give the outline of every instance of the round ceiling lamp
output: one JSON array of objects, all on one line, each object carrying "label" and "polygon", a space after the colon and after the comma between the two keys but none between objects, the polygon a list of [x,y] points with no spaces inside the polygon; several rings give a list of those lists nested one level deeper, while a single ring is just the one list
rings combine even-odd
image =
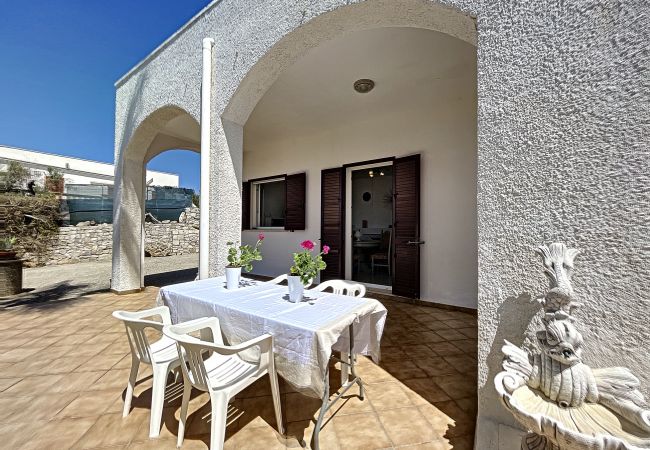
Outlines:
[{"label": "round ceiling lamp", "polygon": [[369,79],[360,79],[354,82],[354,88],[356,92],[364,94],[369,92],[374,88],[375,84],[373,80]]}]

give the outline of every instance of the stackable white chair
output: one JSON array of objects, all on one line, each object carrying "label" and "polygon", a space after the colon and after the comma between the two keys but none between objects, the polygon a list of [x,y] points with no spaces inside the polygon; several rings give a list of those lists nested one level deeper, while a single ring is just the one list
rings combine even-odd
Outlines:
[{"label": "stackable white chair", "polygon": [[[214,317],[206,317],[174,325],[165,326],[162,330],[164,334],[178,343],[178,353],[181,359],[184,382],[184,388],[179,425],[177,446],[181,447],[184,437],[187,412],[192,387],[209,393],[212,413],[210,446],[211,450],[222,450],[224,445],[228,402],[238,393],[268,373],[270,380],[276,419],[279,433],[283,434],[282,416],[278,380],[273,357],[273,336],[266,334],[235,346],[224,346],[218,318]],[[243,360],[238,353],[254,347],[259,347],[259,357],[256,362],[250,363]],[[213,342],[197,338],[191,335],[200,332],[202,337],[207,329],[211,331]],[[208,358],[203,357],[212,352]]]},{"label": "stackable white chair", "polygon": [[267,283],[272,284],[278,284],[282,282],[287,280],[288,276],[287,274],[283,274],[271,280],[267,281]]},{"label": "stackable white chair", "polygon": [[[150,427],[149,436],[153,438],[158,436],[160,432],[161,421],[167,377],[170,371],[178,368],[180,364],[178,353],[175,341],[165,336],[155,342],[150,343],[146,333],[147,328],[162,332],[163,326],[171,324],[170,311],[165,305],[151,309],[136,312],[114,311],[113,316],[122,321],[125,325],[130,346],[132,359],[131,368],[124,404],[123,417],[127,416],[130,410],[134,388],[140,363],[151,364],[153,371],[153,382]],[[162,318],[162,322],[147,320],[158,315]]]},{"label": "stackable white chair", "polygon": [[[311,289],[315,291],[323,291],[331,287],[333,293],[339,295],[344,295],[354,297],[364,297],[366,293],[366,287],[362,284],[356,283],[352,283],[342,280],[328,280]],[[344,363],[341,366],[341,383],[345,386],[349,381],[349,366],[345,363],[351,357],[347,352],[341,352],[341,359]],[[354,358],[356,363],[356,356],[352,356]]]},{"label": "stackable white chair", "polygon": [[366,292],[366,287],[362,284],[356,283],[352,283],[342,280],[331,280],[321,283],[311,290],[318,291],[323,291],[331,287],[333,293],[339,295],[345,295],[353,297],[364,297]]}]

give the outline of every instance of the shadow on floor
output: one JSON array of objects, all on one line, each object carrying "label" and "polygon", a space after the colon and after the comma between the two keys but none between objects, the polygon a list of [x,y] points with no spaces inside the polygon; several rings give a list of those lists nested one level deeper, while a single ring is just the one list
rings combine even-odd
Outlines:
[{"label": "shadow on floor", "polygon": [[6,298],[0,299],[0,310],[21,307],[41,309],[45,309],[66,306],[78,301],[84,296],[101,292],[107,292],[107,290],[88,290],[88,284],[74,284],[70,281],[65,281],[43,289],[29,290],[15,296]]},{"label": "shadow on floor", "polygon": [[163,287],[168,285],[192,281],[196,279],[198,272],[198,268],[191,268],[189,269],[185,269],[160,273],[155,274],[145,275],[144,280],[145,286]]}]

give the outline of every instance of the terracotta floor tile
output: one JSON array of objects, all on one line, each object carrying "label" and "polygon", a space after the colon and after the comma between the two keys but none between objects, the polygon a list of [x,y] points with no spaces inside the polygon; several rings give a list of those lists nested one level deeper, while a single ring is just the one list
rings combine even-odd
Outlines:
[{"label": "terracotta floor tile", "polygon": [[76,442],[92,427],[95,422],[96,418],[85,418],[81,419],[71,419],[53,420],[44,425],[40,432],[37,433],[34,438],[28,441],[26,445],[21,449],[33,449],[37,450],[44,449],[57,449],[70,448]]},{"label": "terracotta floor tile", "polygon": [[396,447],[396,450],[450,450],[454,449],[447,439],[442,438],[434,441],[420,444]]},{"label": "terracotta floor tile", "polygon": [[137,431],[144,422],[148,422],[148,414],[135,412],[130,414],[126,418],[122,418],[121,413],[113,413],[100,416],[81,438],[76,443],[73,448],[80,449],[118,445],[126,445],[131,442]]},{"label": "terracotta floor tile", "polygon": [[88,390],[107,390],[119,388],[126,389],[130,371],[130,369],[121,369],[119,370],[112,370],[107,372],[94,383],[90,386]]},{"label": "terracotta floor tile", "polygon": [[378,415],[384,429],[395,446],[411,444],[418,444],[432,441],[435,437],[430,424],[416,407],[379,411]]},{"label": "terracotta floor tile", "polygon": [[22,380],[22,378],[0,378],[0,392],[4,392]]},{"label": "terracotta floor tile", "polygon": [[114,403],[116,399],[122,397],[117,391],[94,391],[96,392],[82,394],[75,399],[57,414],[57,418],[72,417],[88,417],[101,415]]},{"label": "terracotta floor tile", "polygon": [[445,376],[435,377],[434,381],[443,391],[453,399],[458,399],[470,397],[477,395],[477,388],[475,384],[461,377],[454,375],[450,376]]},{"label": "terracotta floor tile", "polygon": [[[299,422],[292,422],[288,424],[286,432],[286,445],[288,449],[298,449],[303,447],[310,448],[315,425],[315,421],[301,421]],[[320,430],[319,439],[320,448],[330,450],[344,450],[339,444],[333,423],[325,423],[325,426]]]},{"label": "terracotta floor tile", "polygon": [[22,347],[14,348],[0,352],[0,362],[18,362],[23,361],[36,353],[42,349],[39,347],[28,347],[24,346]]},{"label": "terracotta floor tile", "polygon": [[3,395],[12,396],[27,396],[49,392],[53,392],[54,388],[64,379],[64,375],[44,375],[42,376],[31,376],[23,378],[19,383],[15,384],[8,389],[4,391]]},{"label": "terracotta floor tile", "polygon": [[431,358],[415,360],[415,364],[427,374],[431,377],[434,377],[446,375],[457,375],[458,373],[456,369],[441,357],[437,357],[435,358]]},{"label": "terracotta floor tile", "polygon": [[439,386],[435,384],[431,378],[427,378],[423,379],[408,379],[402,380],[403,388],[409,396],[413,404],[420,405],[427,403],[431,403],[450,400],[450,398]]},{"label": "terracotta floor tile", "polygon": [[371,403],[376,410],[392,409],[402,407],[413,406],[413,404],[399,382],[394,381],[388,382],[373,384],[366,386],[367,395]]},{"label": "terracotta floor tile", "polygon": [[444,357],[444,356],[463,355],[465,354],[465,351],[459,348],[451,342],[444,341],[446,342],[431,343],[427,345],[437,354]]},{"label": "terracotta floor tile", "polygon": [[392,447],[392,444],[381,425],[376,415],[371,413],[349,416],[333,417],[332,423],[341,448],[344,449],[367,450],[374,450]]},{"label": "terracotta floor tile", "polygon": [[230,448],[240,450],[257,450],[261,449],[270,450],[286,450],[286,439],[278,435],[276,431],[269,427],[257,427],[245,426],[237,431],[235,434],[227,438],[225,448]]},{"label": "terracotta floor tile", "polygon": [[0,424],[0,441],[2,444],[2,448],[11,449],[17,449],[21,447],[30,439],[42,431],[42,428],[48,423],[45,421],[31,421],[24,423]]},{"label": "terracotta floor tile", "polygon": [[291,422],[307,420],[318,417],[319,412],[322,402],[320,399],[309,397],[299,393],[288,393],[286,396],[286,407],[283,413],[286,417],[286,422]]}]

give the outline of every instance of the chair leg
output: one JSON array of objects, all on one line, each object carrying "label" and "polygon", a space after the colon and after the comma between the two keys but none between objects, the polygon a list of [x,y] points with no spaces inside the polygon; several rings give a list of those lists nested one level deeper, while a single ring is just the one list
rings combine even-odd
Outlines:
[{"label": "chair leg", "polygon": [[191,392],[192,386],[188,380],[184,380],[184,387],[182,400],[182,404],[179,421],[178,436],[177,442],[177,446],[179,449],[182,445],[184,438],[188,406],[190,399]]},{"label": "chair leg", "polygon": [[211,427],[210,450],[223,450],[225,438],[226,423],[228,406],[228,398],[226,394],[222,392],[211,392]]},{"label": "chair leg", "polygon": [[132,357],[131,369],[126,392],[124,401],[123,416],[124,417],[128,416],[131,406],[134,388],[135,384],[137,380],[137,376],[139,368],[140,360],[134,357]]},{"label": "chair leg", "polygon": [[151,408],[150,429],[149,437],[152,438],[158,437],[160,433],[162,414],[164,403],[165,390],[168,372],[168,366],[164,365],[153,365],[153,383]]},{"label": "chair leg", "polygon": [[272,395],[274,406],[276,420],[277,424],[277,428],[280,435],[284,435],[284,431],[282,419],[281,403],[281,399],[278,380],[276,371],[274,367],[270,367],[268,372],[270,380]]}]

